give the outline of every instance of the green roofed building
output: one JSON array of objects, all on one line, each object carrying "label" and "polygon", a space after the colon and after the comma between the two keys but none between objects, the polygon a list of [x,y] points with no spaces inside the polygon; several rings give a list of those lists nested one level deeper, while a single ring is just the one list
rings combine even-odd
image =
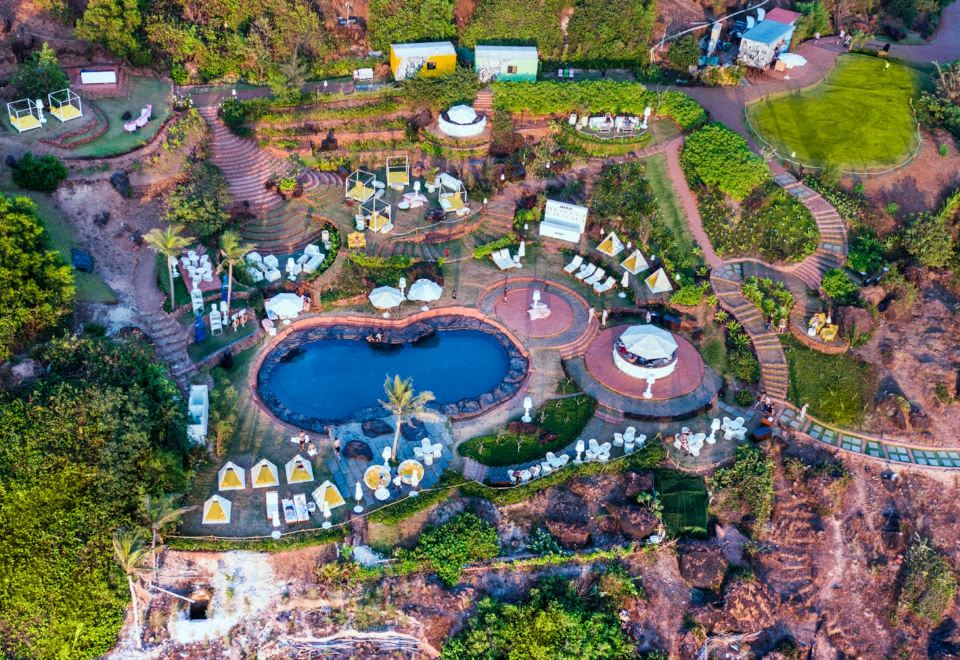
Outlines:
[{"label": "green roofed building", "polygon": [[536,47],[508,46],[493,46],[477,45],[475,49],[475,69],[482,82],[489,82],[493,80],[508,81],[535,81],[537,77],[538,65],[538,52]]}]

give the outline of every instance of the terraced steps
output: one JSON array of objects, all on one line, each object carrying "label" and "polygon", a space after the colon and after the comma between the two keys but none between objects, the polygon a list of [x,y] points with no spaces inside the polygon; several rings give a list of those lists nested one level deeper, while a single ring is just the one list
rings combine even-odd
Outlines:
[{"label": "terraced steps", "polygon": [[154,346],[158,357],[168,364],[172,376],[182,391],[186,392],[189,385],[189,376],[197,368],[185,350],[191,338],[192,328],[180,325],[173,317],[158,310],[141,313],[142,328],[144,332],[150,339]]}]

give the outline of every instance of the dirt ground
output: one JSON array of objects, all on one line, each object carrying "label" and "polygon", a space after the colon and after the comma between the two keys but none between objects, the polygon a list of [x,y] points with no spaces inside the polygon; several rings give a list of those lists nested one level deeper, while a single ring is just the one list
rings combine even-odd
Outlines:
[{"label": "dirt ground", "polygon": [[[748,541],[736,529],[752,526],[738,511],[717,511],[710,540],[670,542],[653,551],[640,551],[622,561],[646,594],[627,603],[624,627],[639,651],[656,648],[676,658],[694,658],[707,640],[715,652],[753,653],[757,657],[954,657],[960,647],[952,606],[938,626],[923,625],[897,607],[902,557],[915,532],[926,537],[953,562],[960,561],[960,527],[953,493],[960,484],[960,475],[915,471],[894,472],[876,463],[841,463],[817,444],[796,443],[766,448],[776,460],[775,506],[770,523]],[[135,653],[127,636],[112,657],[239,658],[258,650],[259,658],[288,657],[309,641],[351,635],[349,649],[336,657],[390,658],[404,647],[403,657],[435,658],[445,639],[461,629],[475,602],[484,595],[517,601],[544,575],[562,575],[586,590],[596,580],[596,565],[572,563],[535,570],[468,568],[459,587],[449,591],[431,577],[413,576],[356,584],[335,570],[336,548],[321,547],[274,554],[166,552],[160,585],[179,594],[210,598],[208,620],[187,621],[187,604],[164,594],[154,598],[147,616],[147,650]],[[476,512],[497,524],[506,554],[523,553],[530,528],[560,521],[563,546],[583,547],[575,525],[581,525],[590,548],[624,542],[624,525],[643,511],[634,496],[653,485],[648,473],[575,478],[562,489],[547,489],[523,503],[499,509],[484,504]],[[459,510],[457,505],[441,507],[431,519]]]}]

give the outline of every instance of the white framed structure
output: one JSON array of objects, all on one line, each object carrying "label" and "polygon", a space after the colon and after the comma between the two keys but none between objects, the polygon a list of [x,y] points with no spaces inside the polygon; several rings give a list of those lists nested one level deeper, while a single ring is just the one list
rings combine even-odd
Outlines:
[{"label": "white framed structure", "polygon": [[388,186],[402,190],[404,188],[409,185],[410,181],[409,172],[410,174],[408,155],[401,156],[387,157],[386,162],[386,182]]},{"label": "white framed structure", "polygon": [[468,200],[466,189],[462,181],[447,173],[443,173],[438,176],[439,186],[438,202],[445,213],[460,213],[466,206]]},{"label": "white framed structure", "polygon": [[8,117],[11,124],[20,133],[42,127],[43,119],[42,111],[35,101],[28,99],[21,99],[7,104]]},{"label": "white framed structure", "polygon": [[360,205],[360,213],[369,229],[375,232],[387,233],[392,230],[393,226],[392,221],[392,205],[379,197],[374,196]]},{"label": "white framed structure", "polygon": [[580,206],[548,199],[544,209],[544,215],[539,227],[539,235],[578,244],[581,234],[585,231],[587,221],[588,211],[587,207]]},{"label": "white framed structure", "polygon": [[637,379],[649,381],[664,378],[676,370],[678,345],[670,332],[650,324],[630,326],[617,340],[614,344],[612,355],[615,364],[619,370]]},{"label": "white framed structure", "polygon": [[376,189],[374,185],[376,178],[374,174],[363,170],[356,170],[348,176],[345,182],[345,198],[349,199],[362,203],[374,196]]},{"label": "white framed structure", "polygon": [[48,94],[48,107],[50,114],[54,116],[63,123],[83,116],[82,103],[80,96],[68,87]]},{"label": "white framed structure", "polygon": [[209,391],[207,385],[192,385],[190,388],[188,404],[188,425],[187,430],[188,436],[194,443],[199,444],[205,443],[208,430],[209,408]]}]

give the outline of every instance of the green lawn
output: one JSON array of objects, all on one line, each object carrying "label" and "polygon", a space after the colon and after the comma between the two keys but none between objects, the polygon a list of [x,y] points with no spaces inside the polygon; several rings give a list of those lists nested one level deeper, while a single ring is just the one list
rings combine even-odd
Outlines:
[{"label": "green lawn", "polygon": [[646,176],[655,195],[662,219],[674,236],[679,249],[687,253],[694,248],[694,242],[688,227],[685,214],[677,197],[671,180],[667,171],[666,157],[662,154],[657,154],[646,159]]},{"label": "green lawn", "polygon": [[923,86],[923,77],[914,69],[891,62],[888,69],[883,59],[849,53],[838,58],[836,67],[826,79],[808,88],[794,92],[769,96],[747,106],[746,115],[754,129],[783,156],[812,166],[835,166],[847,171],[864,171],[896,165],[908,157],[916,146],[918,137],[910,103]]},{"label": "green lawn", "polygon": [[[169,85],[164,80],[142,77],[130,77],[130,95],[126,98],[111,98],[99,99],[95,101],[98,108],[107,119],[109,127],[104,135],[89,143],[75,148],[72,153],[78,156],[88,156],[103,157],[126,153],[146,142],[157,132],[162,124],[171,113]],[[123,128],[122,114],[128,110],[134,118],[138,116],[141,108],[148,104],[152,104],[152,118],[146,126],[133,133],[126,132]]]},{"label": "green lawn", "polygon": [[783,335],[781,339],[788,363],[789,373],[788,399],[798,407],[809,403],[809,413],[825,422],[848,428],[856,428],[862,421],[867,411],[874,403],[878,385],[876,372],[871,365],[848,353],[837,355],[829,355],[810,349],[790,335]]},{"label": "green lawn", "polygon": [[552,441],[542,443],[536,435],[530,435],[510,433],[505,430],[498,434],[482,436],[468,440],[458,447],[459,453],[463,456],[472,458],[488,466],[505,466],[530,461],[544,456],[548,452],[561,450],[576,439],[593,415],[596,405],[596,401],[585,395],[549,400],[541,410],[533,413],[535,423],[542,419],[540,426],[549,433],[557,436]]},{"label": "green lawn", "polygon": [[707,536],[709,499],[704,478],[698,475],[688,475],[674,470],[659,469],[654,472],[656,489],[659,495],[663,508],[662,516],[664,525],[671,536],[683,535],[698,536]]},{"label": "green lawn", "polygon": [[197,362],[232,343],[252,334],[256,328],[256,321],[248,321],[245,327],[239,327],[236,332],[233,331],[232,326],[228,325],[220,335],[211,335],[208,327],[206,340],[199,343],[191,343],[187,348],[187,352],[193,361]]}]

